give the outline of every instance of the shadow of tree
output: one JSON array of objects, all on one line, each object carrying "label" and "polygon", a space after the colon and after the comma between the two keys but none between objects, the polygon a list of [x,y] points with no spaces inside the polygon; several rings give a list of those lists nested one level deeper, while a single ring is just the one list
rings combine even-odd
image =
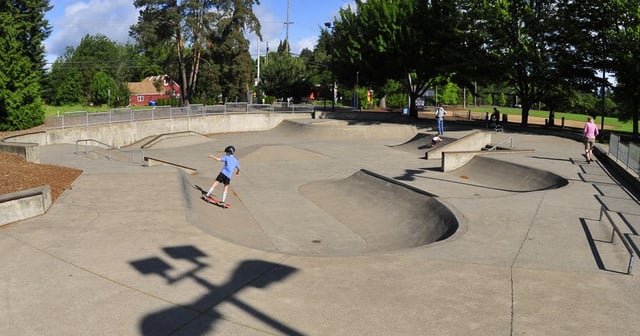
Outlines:
[{"label": "shadow of tree", "polygon": [[257,319],[262,321],[283,334],[290,335],[303,335],[302,333],[278,321],[234,296],[239,291],[248,286],[259,288],[265,288],[272,284],[283,280],[298,270],[285,265],[260,260],[246,260],[239,264],[227,283],[220,285],[214,285],[199,275],[200,272],[211,266],[199,260],[208,256],[197,248],[190,245],[167,247],[163,249],[164,253],[173,260],[180,260],[187,261],[192,264],[191,268],[174,277],[169,274],[173,269],[172,265],[159,257],[153,257],[130,262],[133,268],[145,275],[156,275],[162,277],[170,285],[186,280],[194,281],[206,289],[207,293],[188,305],[174,306],[150,314],[143,318],[140,324],[141,335],[170,335],[181,334],[197,336],[207,334],[213,330],[217,321],[222,318],[221,314],[215,311],[215,307],[222,302],[230,303]]}]

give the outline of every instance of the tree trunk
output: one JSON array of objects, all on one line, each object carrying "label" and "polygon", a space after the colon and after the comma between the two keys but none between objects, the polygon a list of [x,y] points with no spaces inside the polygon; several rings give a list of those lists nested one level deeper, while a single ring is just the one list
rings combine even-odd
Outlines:
[{"label": "tree trunk", "polygon": [[184,60],[184,50],[181,32],[179,27],[176,31],[176,40],[178,51],[178,57],[179,69],[182,80],[181,99],[181,106],[189,106],[189,101],[190,89],[189,84],[187,80],[185,65]]}]

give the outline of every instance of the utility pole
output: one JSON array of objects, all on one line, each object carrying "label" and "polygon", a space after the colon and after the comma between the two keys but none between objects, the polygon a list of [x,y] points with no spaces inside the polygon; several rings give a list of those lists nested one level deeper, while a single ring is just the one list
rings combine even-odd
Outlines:
[{"label": "utility pole", "polygon": [[284,23],[286,27],[285,44],[286,42],[287,53],[289,53],[289,26],[295,22],[293,22],[289,21],[290,7],[290,0],[287,0],[287,9],[286,20]]},{"label": "utility pole", "polygon": [[332,99],[332,107],[331,111],[334,112],[335,110],[335,105],[337,92],[336,91],[335,74],[334,61],[335,63],[334,54],[334,47],[335,49],[334,42],[334,24],[333,26],[331,22],[326,22],[324,26],[331,30],[331,62],[330,66],[332,77],[331,89]]},{"label": "utility pole", "polygon": [[260,82],[260,56],[261,58],[260,51],[260,42],[258,39],[257,44],[257,75],[255,81],[255,85],[253,86],[258,86],[258,85]]}]

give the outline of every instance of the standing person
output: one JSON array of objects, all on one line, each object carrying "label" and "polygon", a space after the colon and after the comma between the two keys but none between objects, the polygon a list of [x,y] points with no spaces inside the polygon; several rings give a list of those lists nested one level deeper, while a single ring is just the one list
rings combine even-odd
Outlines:
[{"label": "standing person", "polygon": [[491,115],[491,120],[495,122],[497,124],[499,121],[500,117],[500,113],[496,107],[493,108],[493,113]]},{"label": "standing person", "polygon": [[438,129],[438,135],[443,135],[444,129],[444,115],[447,114],[446,110],[443,108],[441,102],[440,104],[439,102],[437,110],[436,108],[436,114]]},{"label": "standing person", "polygon": [[212,197],[215,187],[221,182],[224,186],[222,197],[222,203],[223,208],[226,200],[229,184],[235,170],[235,175],[240,175],[240,167],[239,162],[233,155],[235,152],[235,148],[232,146],[227,146],[225,149],[225,156],[219,157],[212,155],[208,155],[208,157],[224,163],[223,167],[209,190],[206,195],[208,197]]},{"label": "standing person", "polygon": [[597,126],[593,120],[593,118],[589,116],[584,126],[583,133],[583,140],[585,148],[585,154],[582,155],[587,159],[587,163],[590,163],[592,159],[592,153],[593,147],[595,143],[595,140],[599,133]]}]

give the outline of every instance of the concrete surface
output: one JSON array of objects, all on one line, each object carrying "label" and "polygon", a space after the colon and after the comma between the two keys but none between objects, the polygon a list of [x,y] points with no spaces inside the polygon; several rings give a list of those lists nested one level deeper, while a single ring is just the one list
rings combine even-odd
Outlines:
[{"label": "concrete surface", "polygon": [[[426,160],[407,150],[390,147],[410,141],[406,128],[379,123],[354,124],[367,138],[340,135],[351,128],[308,120],[260,132],[213,134],[208,142],[145,149],[146,155],[198,169],[197,175],[185,175],[180,169],[168,166],[143,167],[139,162],[117,161],[75,154],[72,143],[40,147],[41,162],[83,169],[83,173],[44,215],[0,228],[0,335],[635,335],[640,328],[640,279],[625,274],[629,255],[622,245],[606,243],[612,227],[597,221],[602,205],[622,216],[630,237],[640,229],[640,208],[634,196],[597,161],[587,165],[581,156],[582,144],[565,138],[504,132],[493,134],[492,144],[512,136],[515,148],[535,149],[534,153],[514,153],[494,157],[522,167],[521,171],[495,170],[495,160],[478,160],[472,172],[440,172],[440,160]],[[207,158],[208,153],[219,153],[229,144],[236,146],[242,174],[233,178],[228,199],[233,207],[224,210],[201,201],[195,185],[207,189],[221,167],[220,163]],[[459,228],[445,240],[424,241],[424,224],[452,215]],[[489,183],[527,184],[526,169],[567,181],[567,185],[519,190]],[[446,137],[458,138],[472,130],[447,125]],[[400,183],[396,184],[361,174],[361,168]],[[419,126],[415,132],[429,131]]]}]

